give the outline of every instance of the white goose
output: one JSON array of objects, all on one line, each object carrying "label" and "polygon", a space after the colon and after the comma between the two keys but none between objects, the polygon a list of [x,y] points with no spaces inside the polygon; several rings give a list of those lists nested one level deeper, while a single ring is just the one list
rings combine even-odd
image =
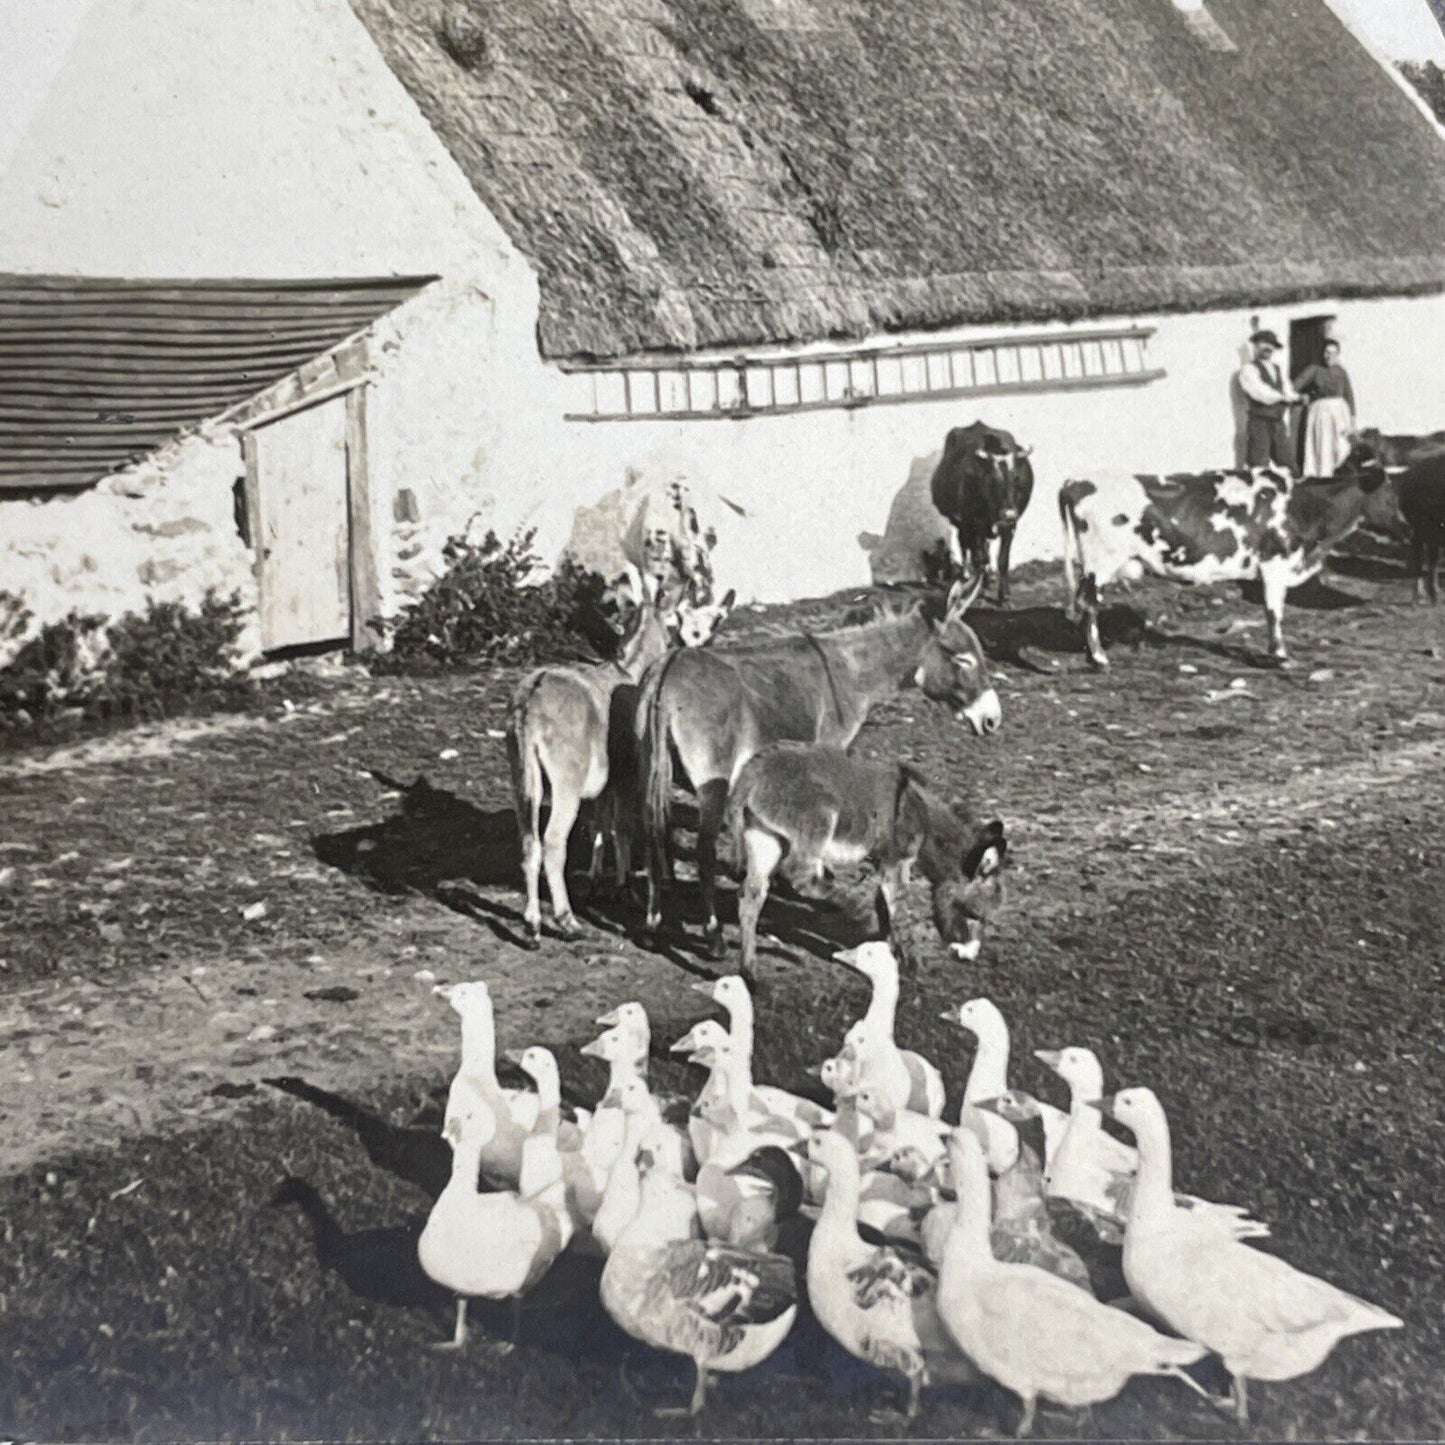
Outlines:
[{"label": "white goose", "polygon": [[651,1041],[651,1028],[649,1018],[643,1006],[635,1001],[628,1001],[618,1006],[596,1019],[597,1026],[617,1029],[632,1047],[635,1070],[644,1079],[648,1078]]},{"label": "white goose", "polygon": [[518,1192],[478,1193],[477,1182],[480,1162],[496,1128],[497,1117],[488,1104],[478,1100],[446,1121],[443,1132],[453,1147],[452,1176],[432,1209],[417,1245],[420,1265],[434,1281],[458,1295],[454,1339],[437,1348],[462,1349],[467,1339],[466,1308],[468,1297],[514,1300],[514,1338],[520,1319],[520,1298],[539,1280],[571,1238],[573,1225],[567,1206],[555,1134],[545,1129],[528,1137],[522,1147]]},{"label": "white goose", "polygon": [[654,1348],[685,1355],[695,1363],[696,1384],[687,1410],[658,1410],[658,1415],[699,1414],[705,1405],[708,1377],[711,1372],[738,1372],[754,1367],[774,1352],[791,1328],[797,1309],[793,1263],[785,1257],[690,1238],[696,1217],[693,1199],[665,1154],[648,1159],[645,1152],[637,1212],[621,1231],[610,1252],[599,1283],[602,1302],[609,1315],[629,1335]]},{"label": "white goose", "polygon": [[857,1055],[860,1079],[878,1084],[894,1105],[935,1118],[941,1117],[945,1100],[944,1083],[939,1069],[916,1052],[900,1049],[895,1040],[896,1014],[899,997],[899,964],[887,941],[868,941],[851,950],[835,953],[834,958],[866,976],[872,984],[872,995],[864,1017],[861,1048]]},{"label": "white goose", "polygon": [[537,1125],[538,1101],[533,1090],[504,1090],[496,1077],[496,1040],[494,1010],[488,984],[478,980],[434,987],[433,992],[446,1000],[461,1019],[461,1063],[449,1087],[443,1129],[459,1116],[483,1106],[494,1116],[494,1127],[482,1149],[479,1165],[489,1180],[511,1187],[518,1185],[523,1141]]},{"label": "white goose", "polygon": [[[999,1175],[1012,1168],[1017,1158],[1018,1145],[1016,1130],[1000,1116],[973,1108],[978,1102],[1010,1092],[1007,1076],[1010,1053],[1010,1034],[1000,1009],[986,998],[977,997],[940,1016],[974,1034],[977,1040],[976,1052],[964,1090],[959,1123],[968,1118],[978,1121],[985,1132],[990,1170]],[[1068,1115],[1053,1106],[1039,1103],[1046,1144],[1046,1169],[1068,1125]]]},{"label": "white goose", "polygon": [[[606,1182],[592,1226],[593,1239],[604,1253],[610,1253],[622,1231],[632,1220],[640,1206],[640,1175],[637,1163],[638,1153],[645,1149],[658,1154],[676,1156],[677,1146],[669,1136],[673,1133],[662,1118],[659,1106],[642,1078],[633,1077],[624,1081],[616,1090],[616,1106],[624,1116],[624,1138],[609,1169]],[[691,1233],[697,1233],[696,1207],[693,1203]]]},{"label": "white goose", "polygon": [[771,1144],[789,1151],[800,1151],[808,1132],[795,1115],[779,1115],[758,1107],[756,1091],[749,1089],[747,1067],[738,1057],[725,1032],[718,1039],[710,1030],[698,1026],[707,1042],[695,1048],[690,1057],[710,1070],[709,1079],[697,1102],[688,1132],[700,1165],[711,1164],[726,1170],[737,1166],[758,1148]]},{"label": "white goose", "polygon": [[1361,1332],[1402,1327],[1400,1318],[1218,1231],[1201,1231],[1176,1203],[1172,1187],[1172,1155],[1167,1117],[1156,1096],[1147,1088],[1128,1088],[1103,1101],[1106,1111],[1136,1135],[1140,1169],[1125,1234],[1123,1268],[1131,1293],[1162,1322],[1218,1354],[1233,1379],[1232,1397],[1237,1419],[1247,1424],[1247,1380],[1291,1380],[1316,1368],[1342,1338]]},{"label": "white goose", "polygon": [[804,1130],[825,1127],[831,1122],[831,1114],[819,1104],[777,1087],[756,1084],[753,1075],[755,1036],[755,1010],[749,986],[739,974],[723,975],[711,984],[696,984],[691,987],[723,1007],[728,1012],[729,1024],[728,1031],[734,1057],[745,1076],[754,1107],[774,1116],[796,1118]]},{"label": "white goose", "polygon": [[1110,1399],[1136,1374],[1173,1375],[1186,1380],[1182,1369],[1208,1353],[1200,1343],[1166,1337],[1141,1320],[1100,1303],[1085,1290],[1032,1264],[1001,1262],[995,1258],[990,1243],[991,1221],[990,1184],[984,1146],[972,1131],[961,1127],[954,1135],[951,1160],[958,1196],[954,1222],[944,1248],[938,1288],[938,1311],[950,1335],[973,1363],[1022,1399],[1024,1410],[1016,1433],[1022,1437],[1032,1429],[1037,1400],[1042,1397],[1074,1409]]},{"label": "white goose", "polygon": [[579,1050],[583,1056],[599,1058],[608,1064],[608,1084],[585,1129],[582,1148],[589,1165],[604,1178],[622,1149],[625,1127],[625,1118],[618,1102],[622,1086],[632,1079],[641,1079],[646,1087],[645,1073],[641,1072],[633,1040],[623,1027],[614,1026]]},{"label": "white goose", "polygon": [[809,1301],[820,1324],[849,1353],[879,1368],[897,1371],[907,1382],[908,1396],[904,1419],[916,1417],[921,1387],[937,1380],[968,1384],[977,1376],[949,1338],[937,1315],[935,1275],[915,1257],[888,1246],[875,1246],[864,1241],[857,1230],[861,1183],[858,1159],[849,1141],[834,1130],[815,1135],[810,1145],[810,1158],[827,1176],[824,1203],[809,1244],[806,1280]]},{"label": "white goose", "polygon": [[547,1048],[533,1046],[523,1051],[506,1050],[505,1056],[520,1067],[535,1083],[539,1107],[536,1133],[549,1133],[558,1139],[559,1166],[565,1189],[565,1198],[575,1228],[589,1228],[600,1204],[608,1172],[596,1164],[586,1151],[587,1136],[572,1127],[569,1139],[560,1134],[560,1077],[555,1057]]},{"label": "white goose", "polygon": [[[1046,1189],[1050,1195],[1067,1199],[1089,1211],[1101,1233],[1118,1240],[1128,1214],[1138,1167],[1138,1152],[1105,1132],[1098,1104],[1104,1093],[1103,1071],[1097,1056],[1090,1049],[1074,1046],[1057,1051],[1037,1050],[1035,1056],[1064,1080],[1070,1088],[1069,1122],[1046,1170]],[[1191,1211],[1194,1222],[1201,1227],[1213,1228],[1241,1239],[1267,1237],[1270,1226],[1252,1218],[1239,1206],[1215,1203],[1176,1193],[1175,1200],[1181,1209]]]}]

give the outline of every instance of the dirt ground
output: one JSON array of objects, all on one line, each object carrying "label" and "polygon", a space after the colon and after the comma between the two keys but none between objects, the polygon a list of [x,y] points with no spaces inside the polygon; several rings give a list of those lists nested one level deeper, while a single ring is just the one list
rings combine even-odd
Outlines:
[{"label": "dirt ground", "polygon": [[[433,1355],[448,1309],[416,1274],[413,1238],[429,1202],[413,1164],[457,1054],[455,1022],[430,985],[472,976],[492,981],[503,1043],[554,1047],[570,1099],[594,1101],[603,1070],[576,1052],[605,1008],[634,996],[650,1008],[661,1083],[691,1084],[664,1049],[707,1008],[687,985],[715,971],[700,955],[695,898],[685,883],[666,949],[639,947],[636,908],[609,902],[584,942],[519,949],[520,892],[501,731],[512,674],[376,681],[353,669],[256,715],[204,720],[0,759],[0,1421],[0,1434],[70,1438],[437,1438],[660,1433],[616,1380],[625,1342],[599,1312],[587,1266],[568,1262],[534,1296],[517,1353],[503,1357],[485,1336],[460,1358]],[[1113,1083],[1150,1082],[1170,1109],[1181,1186],[1242,1204],[1274,1225],[1271,1250],[1403,1315],[1406,1329],[1345,1342],[1314,1376],[1256,1390],[1249,1439],[1425,1437],[1445,1433],[1442,1093],[1445,1035],[1436,1006],[1445,952],[1440,813],[1445,799],[1445,612],[1411,607],[1399,560],[1361,547],[1295,598],[1285,624],[1299,665],[1285,673],[1257,666],[1264,621],[1256,598],[1147,585],[1116,601],[1104,620],[1115,668],[1093,675],[1058,610],[1058,575],[1030,568],[1008,614],[980,608],[975,620],[1001,675],[1004,729],[981,742],[914,692],[878,708],[858,747],[871,756],[905,756],[1009,826],[1012,905],[975,966],[952,963],[918,917],[906,921],[924,966],[900,1009],[899,1035],[943,1066],[954,1110],[972,1050],[938,1011],[986,992],[1013,1024],[1017,1084],[1059,1100],[1030,1050],[1078,1041],[1097,1048]],[[864,935],[864,910],[776,900],[765,910],[757,1074],[798,1090],[864,1005],[864,985],[828,956]],[[868,1414],[894,1387],[844,1358],[803,1321],[769,1368],[722,1384],[701,1430],[740,1438],[874,1435]],[[1049,1436],[1209,1438],[1234,1428],[1177,1385],[1137,1382],[1091,1417],[1040,1416]],[[978,1436],[1013,1428],[1016,1404],[993,1388],[930,1396],[915,1435]],[[723,638],[841,619],[853,595],[734,617]],[[268,1201],[287,1174],[313,1184],[333,1217],[318,1233]],[[682,1364],[638,1351],[632,1368],[649,1403],[682,1397]],[[358,1104],[361,1126],[265,1084],[289,1075]]]}]

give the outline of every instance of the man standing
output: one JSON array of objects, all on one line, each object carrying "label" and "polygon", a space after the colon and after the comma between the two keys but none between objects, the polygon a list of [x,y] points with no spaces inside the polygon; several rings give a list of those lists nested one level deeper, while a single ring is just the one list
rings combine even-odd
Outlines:
[{"label": "man standing", "polygon": [[1272,463],[1293,473],[1294,467],[1286,420],[1290,406],[1300,400],[1273,357],[1282,345],[1273,331],[1259,330],[1249,337],[1254,356],[1239,371],[1238,380],[1246,401],[1247,411],[1245,464],[1252,468]]}]

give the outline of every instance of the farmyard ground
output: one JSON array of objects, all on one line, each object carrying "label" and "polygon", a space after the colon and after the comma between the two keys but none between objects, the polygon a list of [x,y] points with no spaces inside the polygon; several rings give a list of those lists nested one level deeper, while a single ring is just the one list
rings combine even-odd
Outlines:
[{"label": "farmyard ground", "polygon": [[[520,951],[515,841],[499,732],[511,675],[422,682],[344,677],[310,687],[296,708],[222,722],[181,743],[121,736],[79,754],[11,755],[0,764],[0,1032],[0,1433],[58,1438],[435,1438],[662,1433],[646,1406],[684,1397],[682,1363],[636,1353],[639,1406],[617,1382],[624,1342],[600,1313],[585,1265],[558,1272],[533,1299],[516,1353],[501,1356],[486,1333],[461,1357],[433,1355],[448,1309],[417,1280],[412,1243],[428,1197],[369,1156],[353,1126],[261,1082],[287,1074],[353,1099],[385,1127],[431,1118],[457,1052],[454,1020],[429,983],[481,975],[493,981],[503,1042],[556,1048],[569,1095],[590,1102],[601,1066],[576,1054],[606,1006],[636,996],[653,1012],[657,1077],[684,1086],[664,1047],[707,1007],[687,986],[712,970],[686,940],[663,956],[626,939],[636,912],[612,907],[590,941]],[[1402,1314],[1405,1330],[1346,1342],[1313,1377],[1254,1391],[1252,1438],[1433,1436],[1445,1431],[1442,1102],[1445,1038],[1436,1005],[1445,947],[1440,821],[1445,800],[1445,616],[1411,606],[1398,563],[1357,555],[1299,600],[1286,623],[1301,665],[1285,675],[1252,667],[1263,614],[1235,594],[1141,588],[1110,612],[1114,672],[1092,676],[1057,611],[1057,575],[1032,575],[1007,617],[982,609],[977,622],[1003,673],[1004,730],[981,743],[913,694],[879,709],[859,745],[873,756],[906,756],[1006,820],[1016,842],[1012,910],[976,967],[952,964],[918,924],[924,972],[900,1011],[900,1035],[943,1066],[954,1110],[972,1049],[936,1017],[944,1005],[987,992],[1015,1026],[1015,1081],[1058,1099],[1030,1050],[1075,1041],[1096,1046],[1114,1083],[1151,1082],[1171,1109],[1181,1183],[1273,1221],[1272,1250]],[[846,913],[781,902],[767,910],[758,1075],[797,1088],[864,1005],[863,983],[827,958],[862,927]],[[717,1436],[875,1435],[867,1413],[894,1390],[800,1326],[769,1369],[721,1384],[701,1429]],[[1187,1391],[1137,1382],[1091,1418],[1041,1415],[1042,1435],[1205,1438],[1234,1431]],[[916,1436],[968,1436],[1012,1430],[1016,1404],[991,1389],[929,1397]],[[313,1185],[347,1237],[319,1252],[299,1212],[268,1203],[288,1173]],[[838,619],[853,597],[738,617],[729,633]],[[374,1155],[415,1136],[369,1129]]]}]

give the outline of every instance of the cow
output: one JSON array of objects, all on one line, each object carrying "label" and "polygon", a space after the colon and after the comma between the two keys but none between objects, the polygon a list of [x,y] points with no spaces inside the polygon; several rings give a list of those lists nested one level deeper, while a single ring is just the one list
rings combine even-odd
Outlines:
[{"label": "cow", "polygon": [[1438,569],[1445,532],[1445,431],[1422,436],[1383,435],[1373,428],[1357,433],[1357,442],[1372,447],[1392,475],[1393,489],[1391,496],[1365,516],[1364,527],[1394,536],[1409,535],[1415,602],[1438,602]]},{"label": "cow", "polygon": [[1001,821],[980,824],[943,803],[914,768],[903,762],[868,762],[852,758],[839,748],[779,741],[754,754],[739,772],[728,799],[727,826],[745,873],[739,903],[742,977],[754,979],[758,920],[773,876],[782,867],[795,879],[821,877],[825,870],[867,862],[878,872],[879,915],[885,929],[916,861],[930,885],[935,927],[957,956],[971,960],[978,952],[986,922],[1003,904],[1001,871],[1008,845]]},{"label": "cow", "polygon": [[[1147,573],[1190,584],[1259,579],[1263,586],[1271,658],[1279,665],[1289,664],[1281,623],[1286,592],[1320,572],[1331,549],[1359,525],[1368,501],[1389,479],[1383,464],[1369,444],[1356,443],[1334,478],[1297,481],[1286,471],[1272,466],[1164,476],[1119,474],[1068,480],[1060,490],[1059,506],[1064,532],[1065,611],[1072,619],[1081,610],[1086,653],[1094,667],[1108,666],[1098,633],[1099,588],[1119,579],[1134,580]],[[1075,584],[1075,559],[1081,574]]]},{"label": "cow", "polygon": [[935,469],[930,484],[933,505],[955,528],[958,561],[967,561],[976,574],[987,572],[990,541],[998,539],[998,605],[1008,607],[1010,554],[1015,529],[1032,495],[1034,476],[1029,457],[1031,449],[1019,445],[1011,433],[979,421],[968,427],[953,428],[946,437],[942,458]]},{"label": "cow", "polygon": [[[640,590],[643,577],[650,577],[664,594],[680,588],[683,601],[699,606],[712,603],[714,578],[711,554],[717,542],[717,530],[699,515],[699,503],[705,505],[701,492],[679,477],[643,488],[623,528],[621,548],[634,590]],[[743,509],[722,497],[715,500],[743,517]]]}]

